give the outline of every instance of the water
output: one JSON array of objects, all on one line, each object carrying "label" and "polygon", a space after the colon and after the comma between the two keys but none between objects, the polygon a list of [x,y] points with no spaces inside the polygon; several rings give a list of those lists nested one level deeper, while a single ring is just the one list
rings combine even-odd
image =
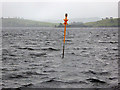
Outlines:
[{"label": "water", "polygon": [[3,28],[2,33],[2,84],[3,88],[10,88],[29,87],[34,88],[32,87],[43,88],[83,88],[110,87],[118,84],[118,62],[117,64],[118,56],[118,28],[67,28],[67,32],[65,48],[65,57],[64,59],[60,58],[62,57],[63,39],[63,28],[58,28],[44,27],[38,28],[32,27],[26,28],[20,27],[16,28],[10,27],[12,28]]}]

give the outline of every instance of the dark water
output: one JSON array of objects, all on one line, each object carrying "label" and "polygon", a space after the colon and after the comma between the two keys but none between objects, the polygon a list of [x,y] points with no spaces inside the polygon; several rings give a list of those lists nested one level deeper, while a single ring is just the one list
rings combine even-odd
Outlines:
[{"label": "dark water", "polygon": [[45,87],[50,88],[83,88],[110,87],[116,85],[117,85],[118,81],[118,62],[117,64],[118,56],[118,28],[68,28],[67,31],[66,41],[65,52],[65,58],[61,59],[62,52],[63,34],[63,28],[3,28],[2,33],[2,84],[3,88],[24,87],[37,87],[41,88]]}]

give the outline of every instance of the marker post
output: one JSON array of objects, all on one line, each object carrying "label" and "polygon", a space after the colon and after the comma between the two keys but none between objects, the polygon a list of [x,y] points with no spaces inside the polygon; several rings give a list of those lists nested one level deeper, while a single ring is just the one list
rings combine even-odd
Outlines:
[{"label": "marker post", "polygon": [[62,23],[65,25],[64,30],[64,34],[63,47],[63,51],[62,58],[64,58],[64,52],[65,46],[65,42],[66,30],[66,25],[68,25],[67,20],[68,22],[67,16],[68,16],[66,12],[65,17],[64,21],[66,22]]}]

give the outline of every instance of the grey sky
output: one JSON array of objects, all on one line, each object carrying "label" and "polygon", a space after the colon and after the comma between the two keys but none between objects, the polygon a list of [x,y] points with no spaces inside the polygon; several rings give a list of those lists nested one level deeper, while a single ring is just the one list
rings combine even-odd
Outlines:
[{"label": "grey sky", "polygon": [[64,18],[64,14],[67,12],[69,15],[69,19],[72,18],[80,18],[97,17],[103,18],[106,17],[118,17],[118,3],[116,2],[6,2],[2,3],[2,13],[3,17],[20,17],[32,19],[36,19],[38,18],[42,20],[47,19],[59,19]]}]

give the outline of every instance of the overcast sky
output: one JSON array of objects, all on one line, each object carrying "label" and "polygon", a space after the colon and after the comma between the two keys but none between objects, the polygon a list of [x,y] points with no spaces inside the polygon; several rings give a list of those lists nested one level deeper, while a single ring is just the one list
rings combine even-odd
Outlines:
[{"label": "overcast sky", "polygon": [[49,19],[59,19],[64,18],[64,14],[68,12],[69,18],[80,18],[97,17],[103,18],[106,17],[118,17],[118,2],[2,2],[2,16],[5,17],[21,17],[31,19],[35,19],[33,18],[37,19],[38,18],[42,20]]}]

